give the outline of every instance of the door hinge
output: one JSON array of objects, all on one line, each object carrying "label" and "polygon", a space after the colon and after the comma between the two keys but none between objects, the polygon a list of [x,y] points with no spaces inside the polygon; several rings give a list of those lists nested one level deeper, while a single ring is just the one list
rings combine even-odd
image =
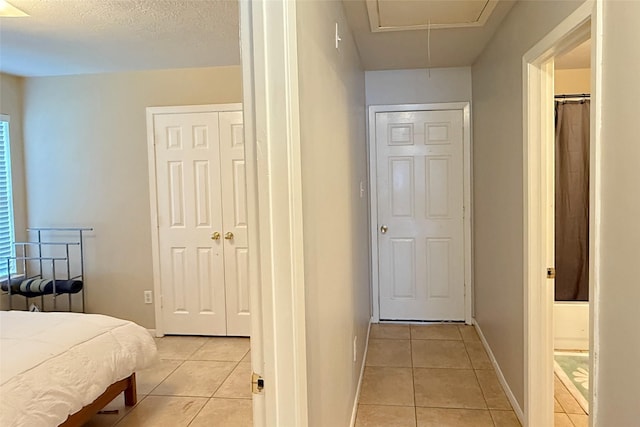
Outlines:
[{"label": "door hinge", "polygon": [[160,308],[163,308],[163,296],[161,293],[159,297],[160,299]]},{"label": "door hinge", "polygon": [[255,394],[261,394],[264,388],[264,380],[259,374],[253,373],[252,374],[252,393]]},{"label": "door hinge", "polygon": [[547,268],[547,278],[550,279],[555,279],[556,275],[556,269],[554,268]]}]

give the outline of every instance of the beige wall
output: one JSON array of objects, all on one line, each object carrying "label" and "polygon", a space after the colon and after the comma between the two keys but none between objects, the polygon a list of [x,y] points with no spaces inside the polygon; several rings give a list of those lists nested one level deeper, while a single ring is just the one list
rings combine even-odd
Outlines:
[{"label": "beige wall", "polygon": [[23,140],[23,110],[24,88],[24,79],[16,76],[0,73],[0,113],[10,115],[10,131],[12,170],[14,216],[16,232],[16,240],[24,240],[26,224],[26,208],[24,163]]},{"label": "beige wall", "polygon": [[545,2],[523,1],[516,4],[472,68],[473,86],[474,158],[473,164],[474,202],[474,257],[475,317],[485,336],[509,385],[520,405],[524,403],[523,256],[523,165],[522,81],[522,55],[583,2],[567,1]]},{"label": "beige wall", "polygon": [[591,93],[591,74],[590,69],[556,69],[554,73],[554,94],[576,94]]},{"label": "beige wall", "polygon": [[457,67],[455,68],[439,68],[429,71],[425,69],[378,71],[369,71],[365,72],[366,82],[366,101],[367,105],[426,103],[462,102],[471,101],[472,92],[471,87],[471,67]]},{"label": "beige wall", "polygon": [[132,320],[148,328],[154,328],[153,305],[143,304],[143,290],[153,289],[151,252],[149,184],[147,160],[146,106],[159,106],[241,102],[241,67],[221,67],[75,76],[28,78],[25,83],[24,120],[24,143],[29,212],[28,223],[32,226],[92,226],[96,230],[87,239],[86,255],[88,312],[100,313]]},{"label": "beige wall", "polygon": [[596,319],[599,336],[598,379],[600,384],[594,392],[598,398],[594,426],[637,426],[640,419],[638,385],[640,381],[640,371],[637,367],[640,356],[640,332],[638,328],[638,309],[640,305],[640,138],[640,117],[638,77],[640,73],[640,26],[640,2],[604,1],[603,41],[602,122],[601,143],[601,199],[599,273],[597,277],[599,292],[599,315]]},{"label": "beige wall", "polygon": [[[27,212],[25,189],[24,158],[23,147],[23,110],[24,88],[24,79],[16,76],[0,73],[0,113],[10,115],[10,139],[11,145],[10,149],[12,168],[12,176],[14,217],[16,240],[20,241],[25,239],[25,235]],[[7,301],[5,295],[0,300],[0,308],[7,308]],[[17,298],[13,301],[22,303],[23,298]]]},{"label": "beige wall", "polygon": [[[367,183],[367,169],[365,137],[365,92],[364,73],[344,16],[342,2],[338,1],[297,2],[297,10],[302,157],[302,173],[308,378],[309,426],[345,426],[349,424],[359,376],[370,313],[368,208],[368,197],[360,198],[360,182]],[[342,41],[339,50],[335,49],[333,37],[335,22],[340,24]],[[353,362],[352,342],[357,335],[357,362]]]}]

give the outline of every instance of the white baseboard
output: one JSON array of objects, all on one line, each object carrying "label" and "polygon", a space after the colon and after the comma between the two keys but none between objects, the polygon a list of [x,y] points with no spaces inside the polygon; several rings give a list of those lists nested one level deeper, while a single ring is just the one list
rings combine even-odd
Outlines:
[{"label": "white baseboard", "polygon": [[362,359],[360,374],[356,391],[354,401],[351,420],[350,427],[354,427],[355,425],[360,394],[363,378],[368,348],[369,338],[371,326],[373,322],[373,318],[371,318],[369,322],[366,339],[364,351]]},{"label": "white baseboard", "polygon": [[506,395],[512,406],[516,415],[520,421],[521,425],[525,426],[524,419],[524,412],[518,403],[503,374],[480,327],[474,318],[473,324],[488,355],[496,373],[498,379],[504,390]]}]

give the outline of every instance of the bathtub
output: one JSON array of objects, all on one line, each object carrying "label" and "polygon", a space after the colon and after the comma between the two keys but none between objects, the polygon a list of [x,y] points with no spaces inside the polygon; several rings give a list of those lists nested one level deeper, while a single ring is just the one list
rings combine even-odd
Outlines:
[{"label": "bathtub", "polygon": [[580,350],[585,351],[589,350],[589,302],[554,302],[554,348],[557,350]]}]

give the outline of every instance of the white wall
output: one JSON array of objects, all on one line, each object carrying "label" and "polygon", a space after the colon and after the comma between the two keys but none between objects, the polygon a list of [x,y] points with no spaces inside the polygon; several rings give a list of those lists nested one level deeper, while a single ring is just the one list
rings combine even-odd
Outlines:
[{"label": "white wall", "polygon": [[599,272],[598,277],[600,311],[596,327],[599,334],[599,357],[597,361],[599,374],[599,385],[595,391],[597,398],[597,416],[594,426],[637,426],[640,419],[640,400],[639,396],[640,372],[637,365],[640,358],[640,335],[638,313],[640,306],[640,139],[640,117],[638,76],[640,76],[640,14],[640,2],[604,1],[602,109],[601,158],[601,199]]},{"label": "white wall", "polygon": [[471,85],[472,81],[470,67],[457,67],[455,68],[438,68],[429,70],[423,69],[382,71],[369,71],[365,72],[366,86],[366,101],[367,105],[422,103],[465,102],[471,101],[472,93]]},{"label": "white wall", "polygon": [[[367,167],[365,133],[365,94],[364,73],[345,18],[341,1],[297,2],[301,141],[302,147],[302,180],[304,237],[309,426],[347,426],[350,420],[359,376],[370,313],[368,197],[360,198],[360,182],[367,183]],[[333,37],[335,22],[340,24],[342,41],[339,50],[335,49]],[[358,336],[357,362],[353,362],[352,342]]]},{"label": "white wall", "polygon": [[150,212],[145,107],[158,106],[242,102],[240,66],[215,68],[188,69],[74,76],[26,78],[24,108],[24,142],[28,205],[28,223],[32,226],[92,226],[96,229],[87,240],[86,266],[87,270],[87,311],[129,319],[149,328],[154,328],[153,305],[143,305],[143,290],[153,289],[150,226]]},{"label": "white wall", "polygon": [[546,2],[522,1],[517,2],[472,68],[473,89],[474,157],[473,165],[474,205],[474,258],[475,316],[513,393],[522,407],[524,400],[523,259],[523,180],[522,57],[528,50],[583,2],[565,1]]}]

